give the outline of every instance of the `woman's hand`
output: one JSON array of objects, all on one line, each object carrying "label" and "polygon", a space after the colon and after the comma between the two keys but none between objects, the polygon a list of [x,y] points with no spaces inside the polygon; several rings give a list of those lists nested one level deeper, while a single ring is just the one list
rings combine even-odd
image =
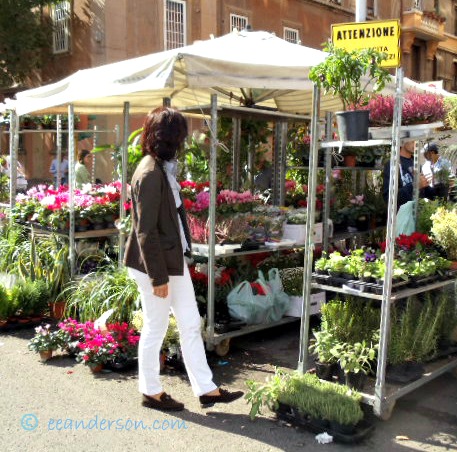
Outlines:
[{"label": "woman's hand", "polygon": [[155,286],[153,288],[153,294],[158,297],[162,298],[166,298],[168,295],[168,284],[163,284],[165,285]]}]

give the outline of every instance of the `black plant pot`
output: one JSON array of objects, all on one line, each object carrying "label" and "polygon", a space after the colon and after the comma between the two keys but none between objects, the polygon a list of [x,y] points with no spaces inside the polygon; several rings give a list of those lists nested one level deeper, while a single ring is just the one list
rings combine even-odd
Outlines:
[{"label": "black plant pot", "polygon": [[334,373],[334,369],[335,367],[334,363],[324,363],[319,361],[315,361],[316,374],[318,378],[324,380],[331,381]]},{"label": "black plant pot", "polygon": [[345,381],[346,385],[355,390],[360,391],[363,389],[366,379],[366,375],[362,372],[355,373],[353,372],[349,372],[345,374]]},{"label": "black plant pot", "polygon": [[369,139],[369,110],[355,110],[353,111],[348,111],[336,112],[336,117],[339,136],[341,141],[365,141]]},{"label": "black plant pot", "polygon": [[330,427],[333,432],[339,433],[345,435],[350,435],[354,433],[355,431],[355,425],[353,425],[341,424],[335,421],[331,421],[330,423]]}]

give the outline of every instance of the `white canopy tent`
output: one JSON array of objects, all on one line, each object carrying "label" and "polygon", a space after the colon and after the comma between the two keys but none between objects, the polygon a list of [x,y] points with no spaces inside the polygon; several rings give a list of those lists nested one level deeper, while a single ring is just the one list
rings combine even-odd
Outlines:
[{"label": "white canopy tent", "polygon": [[[76,113],[90,113],[99,114],[122,113],[124,102],[129,102],[131,113],[145,113],[155,106],[162,104],[163,98],[170,98],[173,106],[179,108],[208,104],[210,93],[218,94],[218,105],[240,105],[276,108],[284,112],[304,114],[311,112],[312,83],[308,79],[309,69],[325,59],[326,54],[318,50],[287,42],[267,32],[243,32],[231,33],[218,38],[198,42],[181,48],[148,55],[98,67],[79,71],[56,83],[18,93],[15,101],[8,103],[20,115],[31,113],[65,113],[67,105],[71,103]],[[323,109],[339,109],[339,100],[323,99]]]}]

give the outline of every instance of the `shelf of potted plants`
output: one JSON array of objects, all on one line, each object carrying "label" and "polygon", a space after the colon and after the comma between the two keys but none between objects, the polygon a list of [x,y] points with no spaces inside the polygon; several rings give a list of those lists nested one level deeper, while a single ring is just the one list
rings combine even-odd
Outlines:
[{"label": "shelf of potted plants", "polygon": [[[385,378],[385,372],[388,356],[389,345],[385,338],[389,327],[391,306],[396,306],[396,300],[407,299],[415,295],[422,294],[454,284],[453,278],[446,280],[439,280],[423,286],[415,287],[409,287],[404,290],[394,291],[394,280],[396,272],[405,272],[408,264],[395,265],[393,241],[395,237],[393,228],[394,223],[388,221],[387,225],[386,240],[391,246],[387,248],[386,259],[386,265],[382,274],[384,279],[380,280],[378,292],[367,291],[351,284],[349,278],[335,286],[322,279],[314,283],[307,279],[305,283],[305,310],[302,317],[304,324],[304,337],[308,338],[309,326],[309,305],[311,289],[317,288],[332,292],[379,300],[381,305],[381,325],[376,378],[374,385],[363,397],[365,402],[373,406],[375,414],[384,419],[389,419],[397,399],[415,389],[446,371],[457,367],[457,359],[440,363],[429,372],[414,382],[392,388],[387,385]],[[311,149],[316,153],[319,149],[336,148],[342,150],[343,146],[367,146],[383,144],[396,144],[392,147],[391,162],[391,167],[398,163],[399,157],[399,139],[401,135],[401,112],[403,85],[403,73],[400,68],[397,72],[397,88],[392,117],[387,137],[377,140],[360,141],[356,143],[347,143],[340,141],[319,142],[311,140]],[[388,218],[395,214],[393,201],[397,196],[398,188],[395,184],[395,178],[391,178],[389,187]],[[310,170],[311,177],[308,213],[312,216],[313,210],[313,203],[316,187],[316,179],[313,175],[317,167],[316,160]],[[435,122],[425,126],[406,126],[417,130],[422,136],[426,136],[443,118],[428,118]],[[308,361],[307,349],[304,343],[300,350],[299,369],[305,371]],[[315,131],[319,113],[317,104],[314,109],[311,125],[312,136]],[[311,278],[312,272],[312,259],[305,260],[304,274],[307,278]],[[442,111],[442,100],[434,98],[436,109]],[[305,255],[310,252],[309,248],[310,244],[308,236],[305,242]],[[408,268],[411,273],[417,268],[425,266],[418,264]],[[315,91],[322,84],[323,76],[321,81],[316,79]],[[407,104],[413,115],[414,108]],[[419,137],[412,137],[415,141]],[[323,277],[316,273],[316,277]],[[324,262],[321,267],[326,267]]]}]

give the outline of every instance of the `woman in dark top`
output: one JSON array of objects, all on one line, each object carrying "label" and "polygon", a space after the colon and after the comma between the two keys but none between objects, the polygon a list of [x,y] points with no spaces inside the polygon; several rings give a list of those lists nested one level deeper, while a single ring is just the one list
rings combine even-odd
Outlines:
[{"label": "woman in dark top", "polygon": [[194,394],[199,397],[202,407],[208,407],[218,403],[228,403],[242,397],[243,391],[231,392],[217,387],[212,380],[212,373],[207,363],[201,332],[201,322],[186,259],[191,250],[190,236],[180,193],[180,187],[176,179],[177,153],[182,147],[187,134],[187,124],[185,119],[176,109],[161,107],[149,113],[145,120],[142,138],[143,157],[133,176],[131,184],[132,208],[132,227],[125,251],[125,264],[138,285],[141,297],[143,316],[143,326],[139,348],[139,388],[143,396],[143,406],[164,411],[179,411],[185,406],[165,393],[160,382],[160,369],[159,354],[168,325],[170,308],[176,318],[180,335],[180,341],[185,365]]}]

